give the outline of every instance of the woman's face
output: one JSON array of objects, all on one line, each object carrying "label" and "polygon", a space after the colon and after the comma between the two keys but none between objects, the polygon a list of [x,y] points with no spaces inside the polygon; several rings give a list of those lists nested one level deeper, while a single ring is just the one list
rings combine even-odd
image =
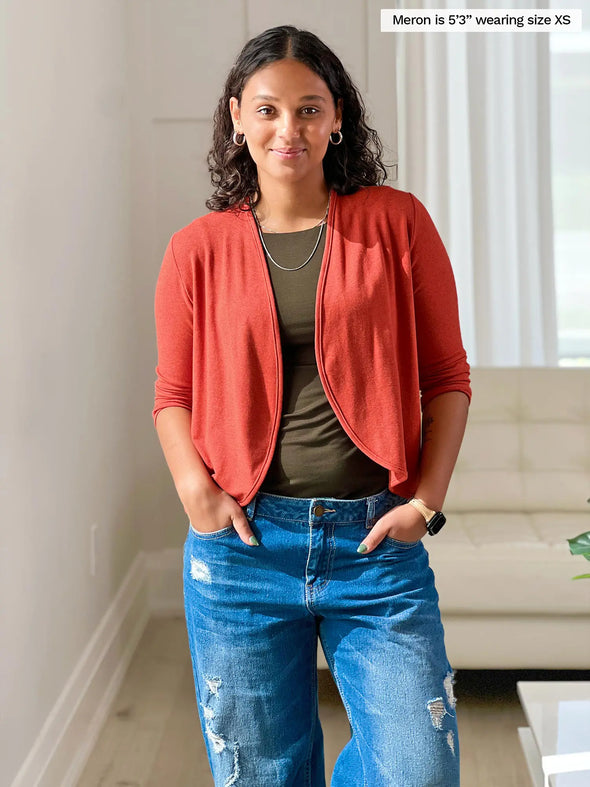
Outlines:
[{"label": "woman's face", "polygon": [[297,60],[284,59],[262,67],[251,75],[244,86],[240,105],[235,97],[230,98],[230,109],[235,129],[245,135],[249,152],[257,167],[261,188],[270,181],[293,182],[308,179],[313,183],[323,177],[322,161],[326,152],[331,132],[339,130],[341,123],[341,107],[335,107],[333,97],[326,83],[313,71]]}]

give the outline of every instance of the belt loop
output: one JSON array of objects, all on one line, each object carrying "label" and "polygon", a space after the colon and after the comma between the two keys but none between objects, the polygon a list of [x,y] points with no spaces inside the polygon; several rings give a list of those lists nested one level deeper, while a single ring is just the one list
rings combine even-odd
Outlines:
[{"label": "belt loop", "polygon": [[366,523],[366,527],[370,527],[374,524],[375,518],[375,510],[376,496],[372,495],[367,498],[367,508]]},{"label": "belt loop", "polygon": [[253,519],[256,507],[257,498],[259,497],[257,492],[252,499],[246,506],[246,516],[249,522]]}]

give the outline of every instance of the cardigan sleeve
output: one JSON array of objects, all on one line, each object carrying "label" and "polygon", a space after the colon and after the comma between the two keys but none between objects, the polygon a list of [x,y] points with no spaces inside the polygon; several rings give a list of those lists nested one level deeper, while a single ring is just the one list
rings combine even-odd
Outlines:
[{"label": "cardigan sleeve", "polygon": [[422,409],[437,395],[451,391],[462,391],[471,400],[470,370],[460,331],[457,296],[454,276],[448,255],[438,232],[426,208],[414,195],[410,194],[414,208],[410,246],[419,373]]},{"label": "cardigan sleeve", "polygon": [[175,257],[172,236],[166,249],[156,285],[154,306],[158,355],[158,362],[156,367],[155,400],[152,415],[155,427],[158,413],[166,407],[179,406],[192,411],[192,363],[193,341],[193,309],[192,300],[181,277]]}]

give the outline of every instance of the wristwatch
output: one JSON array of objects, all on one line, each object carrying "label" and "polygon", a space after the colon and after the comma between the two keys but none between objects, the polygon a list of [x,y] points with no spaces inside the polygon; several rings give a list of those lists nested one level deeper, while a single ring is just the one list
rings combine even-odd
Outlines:
[{"label": "wristwatch", "polygon": [[413,498],[407,502],[421,513],[425,520],[428,534],[432,536],[439,532],[446,522],[446,516],[440,511],[436,511],[429,509],[421,499]]}]

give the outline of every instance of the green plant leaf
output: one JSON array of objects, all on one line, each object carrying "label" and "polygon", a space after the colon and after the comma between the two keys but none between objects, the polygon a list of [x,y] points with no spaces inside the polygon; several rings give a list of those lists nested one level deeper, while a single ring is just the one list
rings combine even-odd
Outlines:
[{"label": "green plant leaf", "polygon": [[571,578],[574,580],[586,578],[590,578],[590,573],[586,573],[588,574],[586,574],[577,575]]},{"label": "green plant leaf", "polygon": [[586,559],[590,560],[590,531],[581,534],[571,539],[567,539],[569,544],[570,553],[573,555],[583,555]]}]

